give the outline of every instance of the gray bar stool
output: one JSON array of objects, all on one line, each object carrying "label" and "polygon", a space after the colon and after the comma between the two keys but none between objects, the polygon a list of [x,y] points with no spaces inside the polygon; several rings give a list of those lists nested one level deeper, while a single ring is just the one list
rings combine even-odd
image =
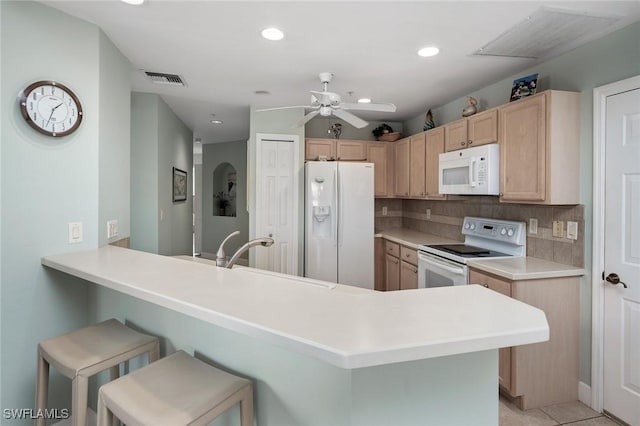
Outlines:
[{"label": "gray bar stool", "polygon": [[181,350],[171,355],[100,387],[98,401],[98,426],[111,426],[115,417],[128,426],[157,426],[206,425],[227,410],[240,403],[241,426],[253,426],[253,389],[251,381],[223,371],[199,360]]},{"label": "gray bar stool", "polygon": [[[38,357],[36,391],[36,409],[42,410],[46,409],[50,364],[62,374],[72,380],[72,426],[85,426],[87,417],[88,381],[89,377],[110,368],[111,381],[119,377],[119,364],[147,352],[149,364],[159,359],[159,339],[133,330],[114,319],[106,321],[59,336],[42,341],[38,345]],[[42,417],[37,417],[36,426],[44,426],[46,420]]]}]

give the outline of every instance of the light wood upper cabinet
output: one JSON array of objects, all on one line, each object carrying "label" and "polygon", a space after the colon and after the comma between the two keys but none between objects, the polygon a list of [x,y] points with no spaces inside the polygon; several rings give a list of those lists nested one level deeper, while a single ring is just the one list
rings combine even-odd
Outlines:
[{"label": "light wood upper cabinet", "polygon": [[336,140],[332,139],[309,139],[311,138],[305,140],[305,160],[309,160],[313,161],[318,160],[319,156],[327,157],[325,158],[329,159],[336,159]]},{"label": "light wood upper cabinet", "polygon": [[366,148],[367,142],[363,141],[347,140],[337,140],[336,155],[336,159],[339,161],[365,161],[367,158]]},{"label": "light wood upper cabinet", "polygon": [[500,177],[500,202],[510,202],[544,204],[579,204],[579,94],[571,92],[546,91],[504,106],[499,109]]},{"label": "light wood upper cabinet", "polygon": [[445,150],[450,151],[462,149],[484,144],[495,143],[498,141],[498,109],[491,109],[474,115],[470,117],[461,119],[445,125]]},{"label": "light wood upper cabinet", "polygon": [[444,152],[445,148],[445,132],[443,127],[439,127],[430,130],[425,133],[426,161],[425,165],[426,173],[425,177],[426,197],[432,199],[443,199],[447,196],[439,193],[439,154]]},{"label": "light wood upper cabinet", "polygon": [[374,196],[379,197],[389,196],[389,161],[389,145],[385,142],[369,142],[367,146],[367,162],[370,162],[374,164]]},{"label": "light wood upper cabinet", "polygon": [[425,181],[426,174],[425,171],[426,149],[425,144],[425,133],[420,133],[410,137],[410,157],[409,172],[410,176],[409,181],[409,195],[412,197],[422,197],[426,196]]},{"label": "light wood upper cabinet", "polygon": [[409,195],[410,164],[410,138],[405,138],[395,142],[395,178],[394,193],[396,196],[405,197]]}]

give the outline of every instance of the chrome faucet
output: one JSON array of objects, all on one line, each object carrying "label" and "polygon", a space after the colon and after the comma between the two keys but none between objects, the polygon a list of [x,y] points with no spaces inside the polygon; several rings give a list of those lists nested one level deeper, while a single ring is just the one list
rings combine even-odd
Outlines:
[{"label": "chrome faucet", "polygon": [[274,240],[268,237],[262,238],[258,238],[250,241],[246,243],[237,250],[233,255],[227,263],[225,253],[223,247],[227,240],[234,236],[239,234],[239,231],[235,231],[225,238],[221,244],[218,250],[216,257],[216,266],[221,267],[232,268],[242,254],[246,251],[252,247],[260,245],[264,247],[268,247],[274,244]]},{"label": "chrome faucet", "polygon": [[232,268],[242,254],[250,248],[256,246],[260,245],[264,247],[270,247],[274,242],[273,238],[266,237],[264,238],[258,238],[250,241],[246,243],[237,250],[226,264],[226,268]]}]

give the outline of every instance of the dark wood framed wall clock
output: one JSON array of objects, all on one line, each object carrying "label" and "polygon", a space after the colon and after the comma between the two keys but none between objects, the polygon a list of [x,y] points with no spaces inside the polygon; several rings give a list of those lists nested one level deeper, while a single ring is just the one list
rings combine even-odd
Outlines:
[{"label": "dark wood framed wall clock", "polygon": [[19,105],[22,116],[31,127],[42,134],[53,137],[63,137],[71,134],[77,130],[82,122],[83,112],[79,99],[73,91],[63,84],[53,81],[43,81],[35,82],[26,87],[19,95]]}]

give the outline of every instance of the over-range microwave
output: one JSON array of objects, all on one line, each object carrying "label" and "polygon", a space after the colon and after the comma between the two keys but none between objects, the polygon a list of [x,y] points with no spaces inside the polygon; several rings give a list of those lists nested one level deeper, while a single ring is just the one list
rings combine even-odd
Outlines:
[{"label": "over-range microwave", "polygon": [[499,195],[499,175],[500,171],[499,162],[499,145],[495,143],[439,154],[439,193],[444,194],[467,195]]}]

